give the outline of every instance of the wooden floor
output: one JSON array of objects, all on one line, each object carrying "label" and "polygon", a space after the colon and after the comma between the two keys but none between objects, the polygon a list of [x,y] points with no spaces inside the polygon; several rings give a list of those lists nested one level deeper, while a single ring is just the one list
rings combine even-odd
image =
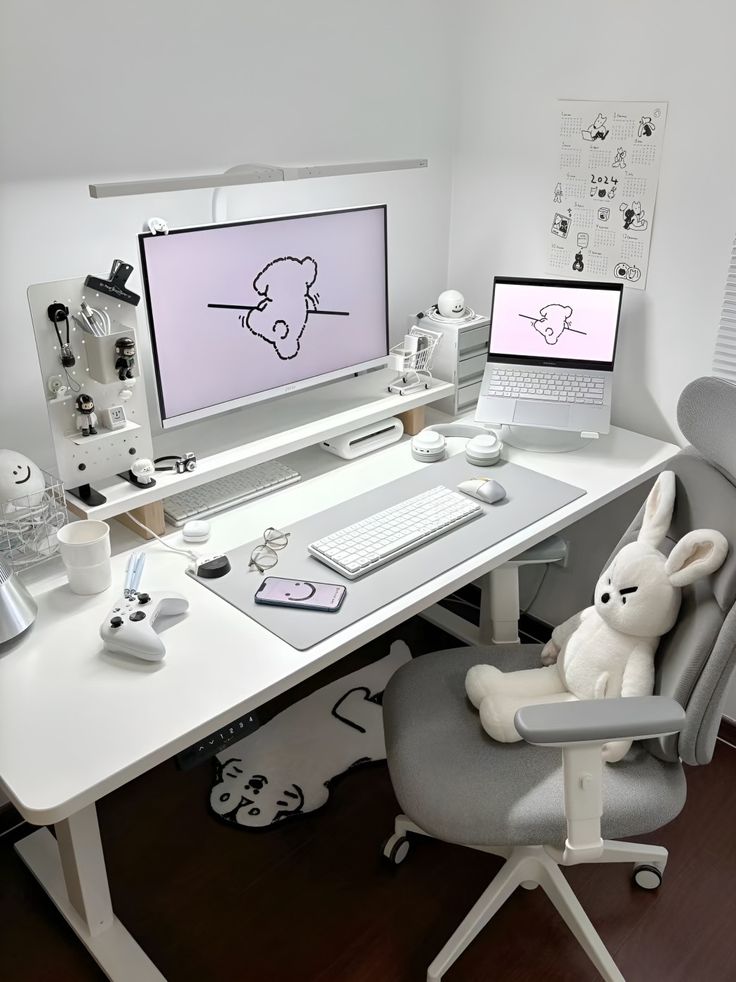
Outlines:
[{"label": "wooden floor", "polygon": [[[426,839],[414,843],[408,860],[395,871],[379,861],[379,850],[397,809],[384,764],[347,774],[320,812],[267,832],[252,833],[223,825],[209,815],[206,805],[211,776],[208,765],[181,773],[171,761],[105,798],[98,809],[116,912],[170,982],[424,982],[426,967],[501,865],[499,859]],[[629,982],[734,982],[736,973],[736,751],[719,742],[712,765],[688,771],[689,795],[684,813],[651,839],[671,849],[670,860],[662,888],[654,894],[638,890],[630,884],[628,867],[580,867],[565,873]],[[598,978],[542,892],[518,891],[447,975],[446,982],[591,982]],[[103,978],[12,850],[12,834],[0,839],[0,978],[5,982],[81,982]],[[423,648],[422,629],[406,625],[392,636],[411,635],[414,651]],[[372,646],[372,658],[388,649],[384,638]]]}]

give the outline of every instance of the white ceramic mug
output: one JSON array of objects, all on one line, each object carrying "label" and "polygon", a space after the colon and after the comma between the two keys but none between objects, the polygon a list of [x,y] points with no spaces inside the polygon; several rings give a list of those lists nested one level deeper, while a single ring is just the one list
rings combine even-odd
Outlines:
[{"label": "white ceramic mug", "polygon": [[102,592],[110,587],[112,579],[110,537],[109,527],[105,522],[94,520],[82,520],[69,523],[61,528],[57,534],[60,554],[65,566],[70,587],[73,592],[83,595],[90,595]]}]

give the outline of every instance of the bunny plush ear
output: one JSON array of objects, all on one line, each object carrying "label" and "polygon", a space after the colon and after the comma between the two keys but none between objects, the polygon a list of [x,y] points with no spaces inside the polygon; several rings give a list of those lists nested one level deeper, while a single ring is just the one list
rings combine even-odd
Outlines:
[{"label": "bunny plush ear", "polygon": [[663,542],[670,527],[675,499],[675,474],[671,471],[663,471],[659,476],[646,501],[642,527],[636,540],[645,544],[657,547]]},{"label": "bunny plush ear", "polygon": [[674,547],[665,564],[665,571],[672,585],[678,587],[682,587],[714,572],[723,564],[728,550],[728,542],[719,531],[704,529],[688,532]]}]

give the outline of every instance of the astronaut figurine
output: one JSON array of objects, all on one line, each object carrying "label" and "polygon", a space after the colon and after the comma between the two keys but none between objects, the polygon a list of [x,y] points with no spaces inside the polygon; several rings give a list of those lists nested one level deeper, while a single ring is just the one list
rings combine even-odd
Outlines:
[{"label": "astronaut figurine", "polygon": [[97,434],[97,416],[94,410],[94,402],[91,396],[83,393],[76,398],[77,413],[76,416],[76,425],[84,437]]},{"label": "astronaut figurine", "polygon": [[115,343],[115,352],[116,356],[115,367],[118,373],[118,377],[121,381],[133,378],[133,367],[135,363],[135,357],[136,349],[135,340],[129,337],[121,337]]}]

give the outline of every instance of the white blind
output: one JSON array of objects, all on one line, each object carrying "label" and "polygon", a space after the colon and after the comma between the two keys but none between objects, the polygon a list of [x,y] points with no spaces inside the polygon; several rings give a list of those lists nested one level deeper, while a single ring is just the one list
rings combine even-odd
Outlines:
[{"label": "white blind", "polygon": [[719,329],[716,342],[713,364],[713,374],[732,382],[736,382],[736,239],[733,245],[726,283]]}]

